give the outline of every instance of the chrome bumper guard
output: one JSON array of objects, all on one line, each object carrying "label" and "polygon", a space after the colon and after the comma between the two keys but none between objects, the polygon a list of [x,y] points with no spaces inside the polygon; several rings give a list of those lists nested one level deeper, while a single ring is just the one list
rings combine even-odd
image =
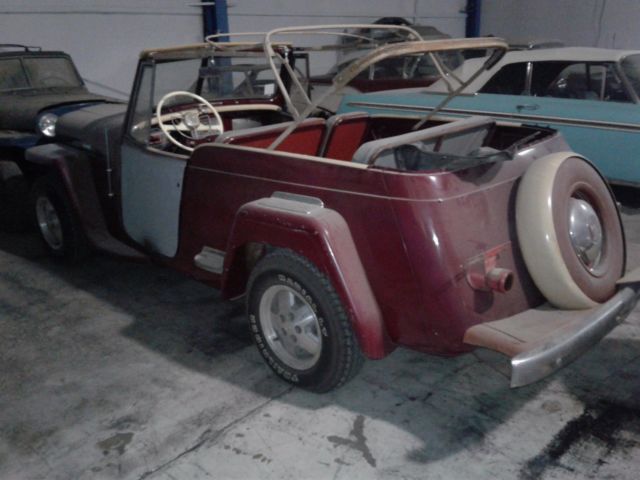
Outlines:
[{"label": "chrome bumper guard", "polygon": [[576,329],[562,336],[553,339],[536,348],[518,354],[511,359],[512,374],[511,379],[511,387],[519,387],[538,381],[570,363],[588,350],[625,319],[634,307],[640,294],[640,283],[631,283],[622,285],[620,290],[607,302],[588,312],[587,316]]}]

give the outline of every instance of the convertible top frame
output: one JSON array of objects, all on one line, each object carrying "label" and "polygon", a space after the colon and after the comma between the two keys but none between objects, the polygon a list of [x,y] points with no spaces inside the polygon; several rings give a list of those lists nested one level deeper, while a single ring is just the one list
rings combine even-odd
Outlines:
[{"label": "convertible top frame", "polygon": [[[499,61],[509,48],[505,40],[493,37],[454,39],[425,40],[413,29],[407,26],[364,24],[334,24],[330,25],[303,26],[280,28],[266,32],[224,33],[207,36],[206,43],[164,49],[144,50],[140,58],[158,61],[213,55],[247,55],[264,54],[271,68],[288,110],[294,116],[294,121],[267,149],[274,150],[307,118],[329,97],[342,89],[361,73],[376,63],[389,58],[416,55],[429,55],[442,79],[446,82],[449,94],[438,106],[415,125],[414,130],[419,128],[434,116],[479,75]],[[289,53],[314,52],[337,50],[348,48],[343,45],[334,44],[305,47],[295,47],[289,42],[276,41],[279,36],[312,35],[356,38],[364,42],[355,47],[368,51],[337,73],[329,89],[312,101],[286,58]],[[491,54],[474,74],[464,81],[455,76],[438,57],[438,53],[469,49],[491,50]],[[402,31],[407,37],[415,40],[390,43],[379,46],[376,40],[359,34],[348,33],[349,29],[390,30]],[[301,111],[294,103],[285,86],[276,62],[284,66],[292,80],[303,96],[305,106]],[[257,41],[221,41],[232,37],[257,38]]]},{"label": "convertible top frame", "polygon": [[[414,126],[414,130],[417,129],[438,113],[449,101],[457,95],[471,82],[484,71],[492,67],[506,52],[508,48],[507,42],[501,39],[492,37],[470,39],[457,39],[419,40],[386,44],[364,55],[347,66],[335,76],[331,87],[312,102],[307,96],[307,105],[302,112],[297,112],[283,84],[279,84],[288,107],[294,114],[294,121],[269,147],[270,151],[276,149],[292,131],[313,112],[329,97],[342,89],[358,75],[374,64],[388,58],[415,55],[429,55],[434,63],[440,75],[446,82],[449,87],[449,94],[437,107]],[[453,75],[439,59],[437,53],[468,49],[480,49],[491,50],[492,54],[468,80],[463,81]],[[322,25],[310,27],[292,27],[273,30],[265,35],[264,48],[277,78],[281,83],[273,59],[278,55],[273,48],[273,37],[283,34],[309,33],[326,34],[328,29],[347,28],[376,28],[380,25]],[[452,85],[451,80],[457,81],[457,86]],[[298,82],[298,87],[303,91],[302,87]]]}]

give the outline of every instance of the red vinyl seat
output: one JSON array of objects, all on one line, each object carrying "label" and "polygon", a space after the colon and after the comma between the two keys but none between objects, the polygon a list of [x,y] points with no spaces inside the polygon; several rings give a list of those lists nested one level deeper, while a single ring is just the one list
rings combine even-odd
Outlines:
[{"label": "red vinyl seat", "polygon": [[[308,118],[299,124],[275,150],[308,155],[317,155],[325,132],[326,126],[325,120],[320,118]],[[239,130],[227,131],[217,137],[214,143],[223,143],[258,148],[267,148],[294,122],[283,122],[283,123]]]},{"label": "red vinyl seat", "polygon": [[323,143],[320,149],[319,155],[326,158],[350,161],[358,148],[361,144],[369,128],[369,114],[365,112],[348,112],[348,113],[331,116],[327,122],[327,129]]}]

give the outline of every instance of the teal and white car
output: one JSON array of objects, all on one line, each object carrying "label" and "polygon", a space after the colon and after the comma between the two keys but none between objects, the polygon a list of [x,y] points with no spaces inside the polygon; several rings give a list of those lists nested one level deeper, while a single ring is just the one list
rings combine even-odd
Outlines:
[{"label": "teal and white car", "polygon": [[549,126],[560,131],[574,150],[592,160],[604,175],[613,183],[640,186],[640,51],[632,51],[592,48],[565,47],[522,51],[510,51],[490,69],[482,70],[483,58],[470,59],[431,86],[421,89],[399,90],[352,96],[343,104],[341,111],[357,110],[378,111],[401,109],[408,114],[423,115],[430,113],[451,116],[488,115],[500,120]]}]

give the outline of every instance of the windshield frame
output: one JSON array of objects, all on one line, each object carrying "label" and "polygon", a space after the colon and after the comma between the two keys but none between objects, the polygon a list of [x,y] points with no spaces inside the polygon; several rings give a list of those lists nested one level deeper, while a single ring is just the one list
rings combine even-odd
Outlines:
[{"label": "windshield frame", "polygon": [[[293,115],[294,119],[291,124],[267,149],[274,150],[303,121],[316,111],[321,103],[330,96],[340,91],[354,78],[372,64],[393,57],[420,54],[425,54],[430,56],[448,87],[448,96],[412,128],[419,128],[435,115],[484,71],[495,65],[507,51],[508,45],[503,39],[492,37],[453,39],[423,40],[417,35],[418,40],[386,44],[378,47],[358,59],[338,73],[333,80],[331,86],[314,101],[307,97],[303,100],[306,105],[299,109],[294,104],[284,81],[290,79],[301,92],[306,93],[289,62],[289,55],[321,50],[325,47],[292,48],[291,44],[274,40],[279,35],[304,34],[334,35],[326,30],[349,28],[354,25],[317,25],[319,26],[291,27],[272,30],[265,35],[262,43],[248,42],[216,42],[207,37],[208,43],[161,49],[142,51],[140,62],[192,58],[221,55],[223,52],[233,56],[244,53],[265,56],[271,67],[278,86],[278,91],[285,103],[289,114]],[[464,81],[439,61],[437,53],[467,49],[488,49],[492,52],[484,61],[470,78]],[[130,129],[132,105],[130,105],[126,129]],[[136,74],[136,84],[132,97],[137,90],[141,69]],[[378,25],[364,25],[370,28],[389,27]],[[247,36],[260,34],[248,33]]]},{"label": "windshield frame", "polygon": [[[223,58],[248,58],[257,60],[257,64],[263,65],[272,71],[266,60],[264,53],[257,49],[243,50],[224,50],[212,48],[204,43],[200,45],[181,47],[158,51],[152,50],[142,52],[136,72],[133,88],[130,95],[124,130],[125,136],[136,143],[141,144],[140,139],[135,136],[133,132],[135,126],[140,125],[149,128],[155,114],[156,105],[166,92],[158,93],[158,66],[188,61],[200,62],[198,66],[188,72],[196,80],[194,92],[198,95],[203,96],[214,105],[223,108],[228,104],[230,109],[238,105],[269,105],[279,109],[282,103],[282,96],[275,80],[273,80],[274,92],[268,96],[235,97],[215,96],[202,93],[202,85],[206,79],[199,76],[203,68],[202,61],[212,57]],[[141,119],[149,117],[149,123],[145,126]],[[176,85],[173,91],[180,91],[180,86]],[[180,109],[180,103],[170,107]],[[150,92],[142,92],[146,85]],[[141,136],[146,137],[145,133],[141,131]]]}]

